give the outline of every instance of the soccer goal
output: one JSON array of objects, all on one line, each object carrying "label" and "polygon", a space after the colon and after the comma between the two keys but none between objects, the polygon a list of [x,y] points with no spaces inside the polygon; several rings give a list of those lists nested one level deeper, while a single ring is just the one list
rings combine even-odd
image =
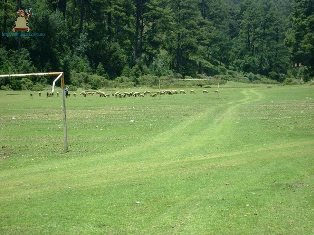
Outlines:
[{"label": "soccer goal", "polygon": [[0,75],[0,78],[5,78],[24,77],[44,76],[54,76],[56,77],[53,82],[52,84],[52,88],[51,93],[55,92],[54,91],[56,82],[61,79],[62,97],[63,120],[64,124],[64,151],[67,152],[68,150],[68,146],[67,129],[66,104],[65,100],[66,96],[65,90],[64,73],[62,72],[48,72],[46,73],[38,73],[18,74],[12,74]]}]

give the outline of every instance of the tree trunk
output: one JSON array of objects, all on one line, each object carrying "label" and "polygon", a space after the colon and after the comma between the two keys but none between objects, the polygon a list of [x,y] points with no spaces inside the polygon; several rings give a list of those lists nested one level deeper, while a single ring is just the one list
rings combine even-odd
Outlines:
[{"label": "tree trunk", "polygon": [[136,0],[136,29],[135,36],[134,55],[136,61],[141,55],[142,53],[143,33],[144,25],[143,19],[144,7],[144,0]]},{"label": "tree trunk", "polygon": [[66,12],[67,4],[67,0],[59,0],[58,5],[58,9],[63,13],[63,17],[66,18]]},{"label": "tree trunk", "polygon": [[108,13],[107,20],[107,24],[108,40],[110,42],[112,42],[113,35],[112,24],[112,11],[111,13],[112,6],[112,2],[110,1],[108,1],[109,9],[110,9]]},{"label": "tree trunk", "polygon": [[81,3],[80,6],[81,4],[80,9],[80,14],[79,29],[79,34],[81,34],[83,30],[84,17],[85,9],[85,0],[80,0]]},{"label": "tree trunk", "polygon": [[182,73],[182,51],[181,42],[182,36],[181,38],[181,33],[178,33],[177,36],[177,40],[176,57],[176,70],[180,73]]},{"label": "tree trunk", "polygon": [[7,20],[7,0],[4,0],[3,3],[3,27],[2,25],[3,29],[3,30],[1,31],[6,32]]},{"label": "tree trunk", "polygon": [[201,14],[204,19],[206,18],[206,5],[205,0],[202,0],[201,3]]}]

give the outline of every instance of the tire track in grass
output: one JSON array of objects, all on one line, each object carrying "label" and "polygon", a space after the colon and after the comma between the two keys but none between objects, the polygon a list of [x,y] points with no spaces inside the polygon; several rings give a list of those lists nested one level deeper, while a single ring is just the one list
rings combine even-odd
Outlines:
[{"label": "tire track in grass", "polygon": [[202,130],[201,135],[204,139],[199,139],[197,135],[192,143],[193,143],[196,148],[202,145],[213,145],[217,144],[217,138],[221,141],[225,138],[227,134],[230,134],[230,130],[233,128],[231,127],[237,124],[233,121],[233,117],[237,115],[239,107],[248,103],[258,101],[263,97],[261,95],[252,89],[248,91],[244,90],[241,92],[244,96],[244,98],[238,101],[234,102],[229,102],[227,107],[225,111],[220,114]]},{"label": "tire track in grass", "polygon": [[[258,93],[252,89],[250,90],[241,90],[244,98],[238,101],[234,101],[227,104],[223,104],[214,107],[210,107],[202,113],[189,117],[186,121],[167,131],[162,133],[143,144],[122,150],[114,154],[118,159],[122,154],[128,157],[131,155],[144,155],[151,152],[153,156],[158,156],[159,160],[161,158],[171,160],[172,157],[177,158],[183,158],[179,156],[193,155],[192,150],[197,151],[199,148],[208,146],[210,148],[217,145],[217,139],[220,143],[232,127],[232,117],[240,106],[252,102],[258,101],[263,97]],[[143,160],[151,157],[146,155],[141,158]],[[216,112],[221,108],[225,109],[220,113]],[[136,157],[136,161],[140,160]]]},{"label": "tire track in grass", "polygon": [[[311,149],[312,141],[301,141],[296,143],[286,143],[281,145],[277,145],[258,148],[253,150],[228,152],[216,154],[202,155],[194,156],[190,158],[180,159],[174,159],[166,161],[156,162],[135,163],[118,165],[109,165],[105,167],[101,165],[91,167],[87,166],[86,170],[76,169],[78,164],[75,164],[75,169],[71,168],[68,164],[63,164],[63,168],[59,167],[54,171],[40,168],[40,172],[29,172],[31,175],[25,175],[22,180],[20,174],[16,179],[12,179],[9,185],[6,183],[0,183],[3,189],[0,195],[1,202],[14,200],[28,196],[41,195],[54,191],[67,190],[70,185],[72,189],[89,188],[97,187],[100,185],[111,185],[120,184],[124,182],[135,182],[139,180],[139,175],[141,181],[148,179],[163,177],[177,177],[181,174],[185,175],[192,172],[199,172],[200,169],[227,169],[231,167],[236,167],[256,161],[251,158],[247,158],[247,156],[254,154],[266,159],[270,158],[269,153],[273,151],[284,154],[286,149],[290,149],[289,152],[298,152],[299,150],[294,148],[303,146],[302,149]],[[45,179],[39,178],[37,174],[41,175],[45,170],[47,173]],[[64,182],[63,186],[53,184],[56,182]],[[271,158],[280,158],[280,154],[271,156]],[[17,187],[24,190],[16,190]],[[157,172],[151,170],[158,169]],[[4,179],[0,182],[6,182]],[[33,184],[32,188],[28,187]],[[89,179],[93,179],[92,183]]]},{"label": "tire track in grass", "polygon": [[[195,152],[199,148],[207,145],[216,144],[218,138],[222,139],[221,133],[224,129],[224,125],[231,119],[233,113],[235,113],[238,107],[249,102],[260,99],[259,94],[252,89],[248,91],[243,89],[241,92],[244,97],[240,100],[230,102],[226,104],[222,103],[214,106],[210,106],[204,111],[191,116],[174,127],[155,136],[149,139],[144,143],[140,143],[136,145],[111,153],[107,155],[100,154],[102,157],[97,157],[94,159],[86,159],[87,164],[97,161],[106,161],[110,160],[115,162],[126,161],[126,162],[151,160],[157,157],[156,161],[160,161],[162,159],[180,158],[181,155],[185,156],[192,148]],[[85,162],[83,158],[81,162]]]},{"label": "tire track in grass", "polygon": [[[255,95],[255,93],[249,93],[244,90],[243,92],[244,98],[239,101],[232,102],[228,104],[221,104],[214,107],[210,107],[202,113],[199,113],[190,117],[186,120],[173,128],[154,137],[142,144],[125,149],[113,154],[117,157],[120,155],[140,154],[150,152],[150,148],[154,150],[154,156],[158,152],[162,155],[166,154],[171,155],[176,155],[187,150],[195,145],[200,146],[206,143],[207,138],[203,138],[207,136],[211,139],[215,139],[224,124],[230,117],[233,112],[235,112],[236,108],[248,102],[250,102],[252,94]],[[219,113],[219,109],[223,109],[227,105],[226,111]]]}]

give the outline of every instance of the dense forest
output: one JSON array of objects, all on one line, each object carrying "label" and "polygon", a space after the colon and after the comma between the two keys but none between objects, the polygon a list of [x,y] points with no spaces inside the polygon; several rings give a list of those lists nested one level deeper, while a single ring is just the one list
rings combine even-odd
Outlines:
[{"label": "dense forest", "polygon": [[[75,85],[88,84],[95,89],[112,81],[120,81],[129,82],[134,85],[145,83],[145,79],[152,81],[157,77],[174,77],[179,79],[192,78],[201,78],[246,79],[250,81],[266,79],[270,81],[283,82],[289,80],[307,82],[314,78],[314,0],[17,0],[0,0],[0,25],[1,29],[0,50],[0,74],[33,72],[64,71],[67,82]],[[31,10],[32,14],[29,19],[30,32],[11,33],[19,8]],[[14,89],[31,88],[34,82],[27,79],[17,82],[1,79],[0,84],[1,89],[10,88]]]}]

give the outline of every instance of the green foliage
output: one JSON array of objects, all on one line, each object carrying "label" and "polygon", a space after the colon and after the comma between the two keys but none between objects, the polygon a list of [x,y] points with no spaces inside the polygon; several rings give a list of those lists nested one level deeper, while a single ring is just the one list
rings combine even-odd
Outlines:
[{"label": "green foliage", "polygon": [[[255,1],[251,0],[158,0],[140,1],[122,0],[112,1],[91,0],[77,1],[73,0],[47,1],[26,1],[22,3],[27,7],[32,7],[33,15],[29,21],[32,32],[44,34],[44,37],[1,37],[0,46],[0,73],[11,73],[41,71],[64,71],[67,85],[72,83],[76,86],[100,87],[105,79],[108,86],[108,79],[113,80],[122,76],[129,77],[135,85],[141,84],[140,77],[147,75],[158,76],[170,76],[177,75],[196,77],[198,73],[208,76],[226,75],[230,78],[240,79],[236,73],[254,74],[249,77],[249,81],[256,82],[260,80],[253,77],[258,74],[283,83],[287,74],[309,81],[314,75],[314,29],[313,0],[259,0]],[[0,23],[2,32],[10,32],[16,19],[15,4],[8,1],[1,1]],[[73,73],[95,74],[101,77],[93,77],[79,84],[70,77]],[[300,67],[304,71],[297,74],[293,65]],[[11,86],[10,82],[1,80],[1,84]],[[13,87],[20,88],[19,82],[14,82]],[[231,74],[231,70],[236,74]]]},{"label": "green foliage", "polygon": [[104,78],[100,76],[96,75],[93,75],[89,76],[89,80],[88,78],[87,84],[90,84],[91,85],[91,89],[98,89],[102,87],[103,87],[103,80]]},{"label": "green foliage", "polygon": [[96,69],[96,74],[100,76],[102,76],[106,75],[106,72],[102,64],[100,63],[99,63]]},{"label": "green foliage", "polygon": [[117,78],[116,81],[118,87],[133,87],[138,83],[133,81],[135,80],[130,78],[128,78],[130,77],[121,76]]},{"label": "green foliage", "polygon": [[43,91],[45,89],[45,85],[44,85],[40,83],[35,83],[37,84],[34,84],[31,90],[34,91]]},{"label": "green foliage", "polygon": [[159,83],[159,77],[154,75],[144,75],[139,78],[139,82],[142,86],[153,87],[157,87]]},{"label": "green foliage", "polygon": [[30,59],[30,55],[27,49],[15,50],[8,50],[8,51],[3,48],[0,47],[0,73],[2,74],[15,73],[26,73],[33,72],[35,69],[31,60]]},{"label": "green foliage", "polygon": [[292,28],[289,32],[287,39],[287,43],[291,50],[292,62],[299,67],[306,66],[306,73],[302,74],[304,75],[303,80],[308,81],[310,76],[314,76],[314,14],[314,0],[295,0],[295,5],[292,14]]},{"label": "green foliage", "polygon": [[26,78],[22,78],[21,83],[21,89],[24,90],[32,90],[33,88],[33,83],[31,79]]},{"label": "green foliage", "polygon": [[287,85],[298,85],[302,84],[302,80],[294,79],[296,78],[288,77],[290,78],[286,78],[284,81],[284,84]]}]

